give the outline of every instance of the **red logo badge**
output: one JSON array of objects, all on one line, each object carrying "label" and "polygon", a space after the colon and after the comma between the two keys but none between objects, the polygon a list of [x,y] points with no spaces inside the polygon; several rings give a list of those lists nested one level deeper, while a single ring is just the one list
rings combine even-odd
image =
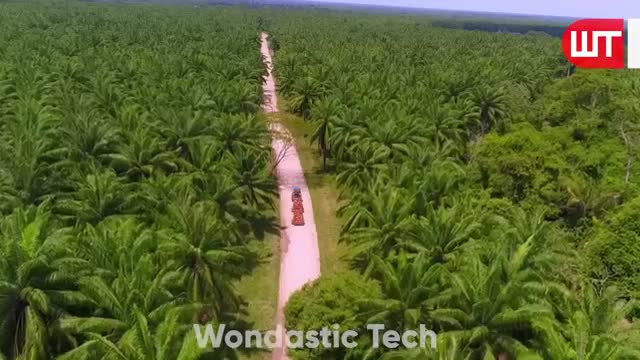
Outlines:
[{"label": "red logo badge", "polygon": [[624,19],[583,19],[575,22],[568,27],[562,38],[562,50],[568,61],[581,68],[602,68],[617,69],[624,68],[625,63],[624,48]]}]

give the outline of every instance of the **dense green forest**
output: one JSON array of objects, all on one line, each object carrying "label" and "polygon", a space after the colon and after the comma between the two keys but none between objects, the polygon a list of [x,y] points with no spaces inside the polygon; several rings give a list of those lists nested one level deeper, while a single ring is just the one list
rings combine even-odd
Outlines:
[{"label": "dense green forest", "polygon": [[271,167],[269,137],[264,120],[257,114],[261,101],[262,66],[256,26],[238,9],[218,9],[202,12],[180,7],[148,7],[43,2],[0,5],[0,208],[0,359],[196,359],[214,356],[197,348],[190,324],[214,321],[241,324],[245,302],[234,289],[237,279],[251,272],[260,255],[249,243],[274,229],[273,195],[276,189]]},{"label": "dense green forest", "polygon": [[343,206],[335,210],[343,224],[340,240],[349,250],[348,271],[323,277],[293,296],[286,309],[287,328],[305,330],[336,324],[361,330],[370,322],[401,331],[427,324],[439,334],[438,353],[417,349],[374,350],[364,338],[357,348],[293,352],[296,359],[523,359],[578,360],[640,359],[637,300],[640,293],[640,166],[636,163],[640,142],[640,75],[631,71],[578,71],[564,60],[558,39],[544,34],[518,35],[444,28],[427,17],[261,8],[91,4],[68,1],[0,2],[0,359],[168,359],[234,359],[243,355],[227,347],[208,352],[197,347],[191,329],[193,323],[225,323],[236,329],[251,327],[245,300],[235,288],[244,276],[251,275],[263,255],[255,243],[278,231],[274,200],[276,188],[266,122],[260,110],[263,68],[259,51],[259,31],[271,33],[279,95],[287,110],[315,127],[310,137],[324,163],[324,173],[338,183]]},{"label": "dense green forest", "polygon": [[317,328],[329,322],[362,329],[366,323],[382,323],[401,332],[428,323],[440,334],[439,354],[424,354],[419,350],[373,350],[366,343],[355,350],[300,351],[295,356],[301,359],[410,359],[638,359],[640,347],[636,323],[640,249],[639,208],[640,167],[635,163],[638,147],[638,74],[628,71],[577,71],[562,58],[559,39],[543,34],[520,35],[440,29],[416,18],[304,13],[294,17],[279,17],[266,25],[274,38],[277,79],[289,109],[317,125],[311,139],[326,159],[326,171],[336,177],[345,204],[338,212],[344,219],[341,240],[350,246],[349,262],[354,272],[326,277],[294,296],[287,306],[287,325],[291,328]]}]

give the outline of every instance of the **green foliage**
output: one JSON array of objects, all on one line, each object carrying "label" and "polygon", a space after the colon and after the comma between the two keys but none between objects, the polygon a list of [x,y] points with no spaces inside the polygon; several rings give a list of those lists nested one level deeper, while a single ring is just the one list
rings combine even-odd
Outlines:
[{"label": "green foliage", "polygon": [[611,119],[614,101],[617,96],[624,96],[624,89],[619,89],[618,79],[610,72],[595,71],[579,72],[569,78],[553,83],[545,89],[545,96],[541,102],[543,119],[552,125],[559,125],[580,119],[581,115],[585,115],[590,123],[598,122],[601,115],[605,119]]},{"label": "green foliage", "polygon": [[628,291],[635,292],[640,284],[640,268],[637,260],[640,255],[640,224],[638,215],[640,211],[640,200],[636,198],[632,201],[625,204],[604,222],[597,223],[594,230],[594,237],[585,245],[589,255],[588,270],[593,276],[611,281]]},{"label": "green foliage", "polygon": [[475,163],[478,167],[477,182],[490,191],[493,196],[508,198],[517,203],[527,200],[532,204],[560,204],[566,201],[566,194],[561,187],[559,180],[562,176],[572,175],[568,162],[563,158],[563,151],[562,144],[529,126],[524,126],[503,136],[493,134],[486,137],[474,156]]},{"label": "green foliage", "polygon": [[[302,11],[293,16],[272,15],[271,34],[279,39],[275,62],[280,94],[289,102],[289,110],[314,123],[315,129],[311,137],[345,200],[338,212],[343,221],[341,238],[350,248],[351,267],[379,283],[382,297],[362,302],[358,308],[342,304],[357,318],[380,321],[398,330],[415,328],[418,323],[427,324],[439,333],[439,351],[435,354],[419,349],[382,350],[364,347],[339,355],[349,359],[637,359],[637,322],[617,306],[638,294],[634,245],[638,240],[631,220],[640,214],[635,205],[639,187],[637,163],[639,78],[632,71],[578,71],[562,57],[558,39],[530,32],[523,35],[442,29],[450,19]],[[538,24],[511,24],[504,26],[483,22],[482,29],[533,29]],[[309,313],[287,312],[288,324],[301,324]],[[305,288],[293,298],[304,297],[312,308],[313,288]],[[625,324],[595,330],[594,323],[615,323],[611,318]]]},{"label": "green foliage", "polygon": [[[253,271],[259,256],[249,242],[275,231],[273,200],[277,188],[270,172],[272,167],[268,132],[264,119],[257,114],[261,101],[262,62],[257,48],[255,27],[238,9],[218,8],[200,11],[185,7],[131,6],[66,2],[0,4],[0,199],[0,359],[200,359],[210,356],[197,347],[190,324],[223,321],[240,326],[245,316],[245,303],[235,290],[235,282]],[[217,355],[237,356],[227,348]]]},{"label": "green foliage", "polygon": [[3,2],[0,6],[0,326],[0,359],[177,359],[238,358],[231,348],[202,354],[188,328],[193,323],[223,322],[236,329],[247,328],[244,300],[235,291],[236,282],[255,268],[260,254],[248,243],[277,230],[272,199],[276,192],[265,119],[257,114],[261,101],[260,83],[265,72],[257,49],[259,28],[272,34],[278,89],[285,105],[315,126],[309,140],[317,144],[326,170],[335,176],[344,202],[338,212],[344,218],[341,239],[351,247],[349,258],[354,271],[318,280],[294,295],[286,308],[286,326],[302,330],[338,325],[359,330],[373,320],[400,331],[425,323],[439,333],[439,351],[373,349],[365,335],[358,348],[293,352],[293,358],[404,359],[638,359],[639,342],[634,310],[638,289],[638,228],[640,176],[637,168],[639,80],[631,71],[579,71],[563,60],[556,38],[531,33],[520,35],[443,29],[437,20],[411,16],[223,7],[203,8],[37,1],[33,3]]},{"label": "green foliage", "polygon": [[[286,328],[305,331],[310,330],[320,331],[323,327],[333,330],[333,325],[337,324],[342,331],[351,329],[363,334],[366,332],[366,320],[357,317],[359,304],[365,301],[374,301],[381,298],[381,288],[376,282],[366,279],[354,272],[346,272],[328,277],[324,277],[310,284],[305,285],[303,289],[291,296],[285,308]],[[295,350],[292,355],[298,359],[343,358],[345,354],[345,348],[327,349],[321,346],[316,349]]]},{"label": "green foliage", "polygon": [[330,277],[326,277],[305,286],[303,290],[294,294],[290,299],[286,307],[287,328],[298,329],[317,329],[338,323],[342,328],[360,328],[363,323],[354,317],[360,301],[377,299],[381,297],[380,287],[373,281],[364,279],[361,275],[354,272],[346,272]]}]

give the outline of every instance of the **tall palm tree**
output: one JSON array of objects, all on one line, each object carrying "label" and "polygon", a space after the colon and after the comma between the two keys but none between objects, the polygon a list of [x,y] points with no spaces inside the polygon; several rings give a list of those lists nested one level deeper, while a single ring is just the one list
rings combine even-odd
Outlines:
[{"label": "tall palm tree", "polygon": [[214,134],[213,135],[214,140],[222,145],[223,154],[227,153],[232,154],[241,150],[249,150],[253,151],[262,150],[260,146],[266,143],[269,135],[264,119],[259,118],[254,115],[226,115],[216,118],[212,126]]},{"label": "tall palm tree", "polygon": [[485,134],[488,132],[507,116],[506,110],[507,111],[503,93],[502,90],[487,86],[478,88],[472,93],[471,100],[476,108],[476,115],[480,125],[480,133]]},{"label": "tall palm tree", "polygon": [[177,162],[177,155],[174,149],[166,150],[166,146],[157,136],[146,129],[141,129],[135,132],[126,135],[126,140],[118,145],[116,152],[104,155],[103,158],[119,173],[121,173],[133,180],[151,176],[154,172],[160,172],[169,173],[177,171],[178,167]]},{"label": "tall palm tree", "polygon": [[366,319],[368,324],[384,324],[386,328],[401,332],[418,329],[420,325],[430,320],[429,312],[437,301],[435,298],[439,296],[444,272],[444,268],[437,264],[432,265],[427,256],[423,253],[413,256],[401,252],[398,256],[384,260],[378,256],[373,256],[371,265],[367,271],[367,276],[379,280],[382,286],[383,298],[379,300],[364,300],[359,306],[359,315]]},{"label": "tall palm tree", "polygon": [[436,209],[428,208],[425,216],[418,219],[416,226],[411,232],[411,236],[403,244],[403,246],[413,251],[429,254],[430,258],[433,263],[445,263],[454,259],[463,251],[468,244],[473,244],[474,240],[478,235],[481,225],[477,219],[479,214],[471,209],[468,204],[462,202],[454,204],[452,208],[441,207]]},{"label": "tall palm tree", "polygon": [[330,135],[327,139],[327,146],[331,149],[333,157],[339,161],[349,159],[352,153],[359,150],[360,145],[367,134],[367,126],[361,115],[358,111],[351,109],[345,109],[341,117],[334,118]]},{"label": "tall palm tree", "polygon": [[3,196],[13,204],[33,204],[43,200],[43,198],[49,191],[53,192],[59,190],[60,183],[56,181],[46,181],[46,179],[53,179],[58,180],[53,167],[54,159],[59,159],[60,146],[53,139],[53,134],[56,122],[52,107],[43,102],[30,98],[23,99],[18,98],[13,110],[3,121],[3,131],[0,158],[2,181],[6,185]]},{"label": "tall palm tree", "polygon": [[510,274],[504,261],[496,261],[489,265],[485,265],[478,258],[471,258],[468,264],[459,271],[450,275],[451,297],[437,309],[431,312],[432,317],[440,322],[445,330],[443,336],[453,338],[467,351],[472,358],[485,358],[494,359],[505,354],[518,358],[531,355],[535,348],[545,338],[541,335],[555,332],[552,308],[545,303],[539,292],[531,293],[532,289],[540,288],[539,283],[529,281],[525,282],[516,280],[518,274]]},{"label": "tall palm tree", "polygon": [[[413,190],[415,194],[415,200],[416,206],[415,213],[419,216],[426,216],[430,208],[438,208],[444,205],[448,198],[454,197],[456,193],[463,188],[463,183],[465,176],[465,172],[457,163],[447,160],[436,160],[424,165],[415,164],[415,168],[410,171],[411,184],[404,185]],[[420,176],[414,176],[417,172]]]},{"label": "tall palm tree", "polygon": [[431,104],[425,113],[425,117],[428,125],[428,130],[431,135],[432,141],[438,144],[449,141],[456,143],[460,143],[463,139],[463,133],[464,119],[456,116],[456,113],[438,104]]},{"label": "tall palm tree", "polygon": [[442,95],[446,101],[453,102],[458,102],[464,95],[472,90],[477,84],[477,80],[472,77],[465,72],[463,76],[450,76],[453,74],[446,74],[444,75],[447,80],[444,87],[441,91]]},{"label": "tall palm tree", "polygon": [[408,236],[414,220],[411,214],[413,205],[410,199],[398,189],[387,189],[379,183],[373,190],[354,199],[351,203],[339,210],[346,218],[341,233],[341,240],[346,241],[352,244],[352,252],[354,259],[363,258],[367,259],[374,255],[386,256],[404,242]]},{"label": "tall palm tree", "polygon": [[316,102],[311,110],[311,119],[318,123],[316,128],[311,137],[311,143],[317,142],[320,149],[323,160],[323,171],[327,171],[326,162],[329,150],[328,145],[328,139],[330,139],[336,117],[337,117],[341,107],[340,103],[333,97],[327,97]]},{"label": "tall palm tree", "polygon": [[400,125],[397,121],[388,121],[378,124],[375,123],[368,127],[368,136],[363,139],[364,143],[373,148],[384,153],[385,157],[391,160],[396,160],[404,158],[414,150],[420,149],[420,145],[424,145],[424,138],[416,133],[406,132],[404,126]]},{"label": "tall palm tree", "polygon": [[215,215],[216,210],[212,204],[203,202],[191,204],[170,205],[165,222],[171,226],[172,231],[168,232],[159,247],[160,256],[166,263],[167,272],[166,277],[185,289],[187,300],[204,304],[207,308],[205,317],[218,319],[225,314],[240,310],[241,303],[232,281],[247,273],[253,260],[253,255],[245,246],[233,244],[227,236],[227,232]]},{"label": "tall palm tree", "polygon": [[612,287],[606,288],[599,295],[593,285],[587,283],[582,286],[578,300],[570,304],[569,312],[566,316],[568,320],[562,327],[561,331],[549,339],[550,346],[548,352],[558,359],[594,360],[599,359],[632,359],[640,357],[640,332],[636,324],[629,323],[627,319],[634,304],[623,299],[620,292]]},{"label": "tall palm tree", "polygon": [[172,109],[167,112],[159,114],[162,120],[158,130],[166,140],[169,149],[176,149],[181,156],[185,156],[189,150],[189,143],[195,139],[201,139],[212,134],[210,118],[212,114],[199,110],[188,109],[181,112]]},{"label": "tall palm tree", "polygon": [[210,207],[211,213],[208,215],[216,218],[219,225],[223,226],[228,243],[239,244],[244,244],[246,241],[246,236],[251,228],[251,214],[254,209],[245,202],[242,196],[241,189],[242,185],[236,183],[228,171],[223,171],[226,167],[220,162],[215,168],[206,173],[197,172],[191,175],[192,182],[191,186],[195,193],[195,196],[189,191],[185,191],[178,204],[183,210],[187,210],[184,206],[190,206],[200,199],[204,201],[201,205]]},{"label": "tall palm tree", "polygon": [[88,223],[95,224],[104,219],[111,216],[125,213],[127,211],[132,199],[130,195],[131,186],[123,183],[122,179],[117,177],[115,173],[111,170],[101,170],[93,169],[93,172],[79,179],[75,183],[75,191],[68,194],[61,194],[60,199],[55,206],[56,212],[60,214],[66,219],[81,223]]},{"label": "tall palm tree", "polygon": [[56,135],[57,141],[63,144],[66,163],[66,167],[71,168],[77,166],[77,162],[91,161],[95,162],[103,156],[115,152],[115,147],[120,138],[118,128],[114,127],[112,123],[105,120],[96,121],[96,118],[100,116],[95,109],[82,109],[82,110],[66,120],[62,125]]},{"label": "tall palm tree", "polygon": [[154,325],[139,311],[134,312],[135,321],[132,327],[118,340],[95,333],[88,333],[86,342],[72,350],[57,357],[56,360],[82,360],[86,359],[121,360],[200,360],[207,350],[199,348],[196,342],[191,325],[184,322],[179,313],[175,311],[168,314],[159,325]]},{"label": "tall palm tree", "polygon": [[226,164],[232,179],[238,186],[238,190],[245,202],[258,209],[264,209],[269,207],[273,204],[273,200],[277,193],[276,181],[270,173],[268,165],[269,159],[265,153],[253,153],[245,151],[232,155]]},{"label": "tall palm tree", "polygon": [[1,220],[0,227],[0,246],[3,255],[0,260],[0,352],[11,358],[24,358],[43,359],[48,357],[51,338],[55,321],[60,314],[64,312],[66,307],[82,303],[82,298],[74,294],[76,287],[73,274],[60,270],[60,264],[68,261],[61,254],[60,250],[69,239],[64,232],[52,230],[50,214],[46,203],[37,208],[17,209],[9,216]]},{"label": "tall palm tree", "polygon": [[561,299],[567,296],[568,292],[564,284],[563,275],[558,273],[556,269],[570,268],[575,258],[575,254],[566,242],[559,241],[557,233],[553,231],[552,227],[545,219],[545,211],[539,208],[529,212],[517,207],[508,217],[506,226],[500,229],[501,233],[501,241],[499,247],[504,246],[505,251],[509,258],[509,271],[514,274],[518,274],[523,279],[544,280],[548,291]]},{"label": "tall palm tree", "polygon": [[187,198],[195,195],[195,189],[193,189],[193,176],[185,174],[173,174],[168,176],[164,175],[159,175],[146,179],[136,184],[135,191],[128,197],[129,209],[140,218],[146,218],[150,221],[155,221],[157,214],[165,214],[169,205],[175,202],[182,198]]},{"label": "tall palm tree", "polygon": [[368,188],[377,175],[388,167],[385,161],[388,155],[381,149],[371,146],[363,145],[363,147],[354,148],[348,159],[341,161],[338,166],[338,173],[336,178],[339,185],[351,189],[363,190]]},{"label": "tall palm tree", "polygon": [[293,111],[301,115],[306,121],[309,117],[313,101],[321,95],[321,87],[317,80],[309,76],[302,77],[304,78],[299,79],[293,84],[291,92],[291,97],[289,101],[289,105]]}]

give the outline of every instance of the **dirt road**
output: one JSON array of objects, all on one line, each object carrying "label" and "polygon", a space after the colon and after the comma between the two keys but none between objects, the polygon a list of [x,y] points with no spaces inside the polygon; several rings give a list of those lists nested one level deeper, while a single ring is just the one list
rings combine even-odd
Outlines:
[{"label": "dirt road", "polygon": [[[275,154],[281,154],[284,148],[286,153],[278,164],[277,169],[278,182],[279,186],[281,230],[281,254],[277,324],[284,328],[284,320],[283,309],[291,294],[320,275],[320,261],[316,230],[311,199],[297,152],[294,146],[287,145],[279,133],[289,133],[280,123],[272,123],[270,127],[273,134],[272,147]],[[278,111],[275,82],[272,72],[272,60],[269,48],[268,37],[267,33],[261,33],[261,51],[268,73],[263,85],[264,99],[263,110],[269,113]],[[303,199],[305,226],[291,226],[292,214],[291,210],[292,206],[291,194],[294,185],[301,189]],[[273,355],[272,360],[283,360],[288,359],[286,352],[282,349],[275,349]]]}]

